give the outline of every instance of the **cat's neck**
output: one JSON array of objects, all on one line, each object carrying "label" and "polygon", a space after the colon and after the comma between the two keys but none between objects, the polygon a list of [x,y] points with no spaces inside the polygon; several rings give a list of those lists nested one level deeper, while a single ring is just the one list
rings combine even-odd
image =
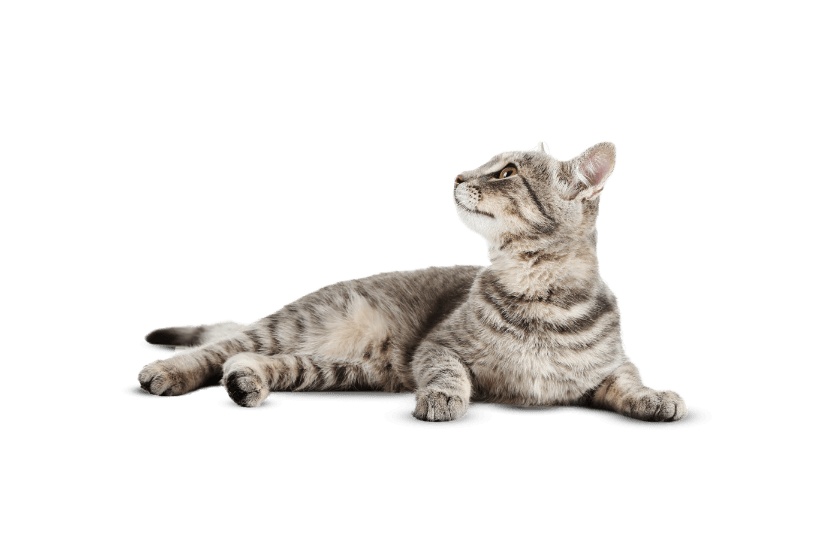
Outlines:
[{"label": "cat's neck", "polygon": [[578,289],[595,285],[600,281],[595,243],[595,235],[591,233],[590,237],[581,241],[568,239],[555,239],[546,244],[540,240],[491,243],[489,249],[491,264],[489,268],[501,284],[511,293],[535,298],[544,297],[557,290]]}]

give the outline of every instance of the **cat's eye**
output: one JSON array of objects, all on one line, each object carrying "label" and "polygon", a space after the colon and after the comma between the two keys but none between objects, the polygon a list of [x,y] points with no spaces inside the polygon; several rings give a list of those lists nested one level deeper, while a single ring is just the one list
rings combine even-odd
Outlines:
[{"label": "cat's eye", "polygon": [[498,178],[507,178],[513,176],[517,174],[517,170],[515,166],[509,165],[506,167],[499,173]]}]

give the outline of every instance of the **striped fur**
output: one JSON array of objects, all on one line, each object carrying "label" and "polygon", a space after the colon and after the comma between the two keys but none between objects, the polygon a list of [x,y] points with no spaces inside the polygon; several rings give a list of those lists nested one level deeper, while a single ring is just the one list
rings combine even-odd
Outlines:
[{"label": "striped fur", "polygon": [[674,421],[686,416],[686,405],[677,393],[648,389],[622,349],[617,300],[599,276],[595,242],[599,195],[615,164],[615,146],[605,143],[593,147],[571,161],[557,161],[542,150],[499,154],[481,167],[457,176],[453,198],[462,221],[488,241],[491,264],[484,268],[464,266],[382,274],[325,287],[252,324],[243,327],[234,323],[158,330],[146,337],[150,343],[196,346],[145,367],[139,375],[140,385],[151,394],[178,395],[221,381],[234,401],[243,406],[257,406],[274,390],[373,390],[416,393],[415,418],[431,421],[449,421],[464,416],[471,399],[525,406],[582,405],[606,409],[646,421]]}]

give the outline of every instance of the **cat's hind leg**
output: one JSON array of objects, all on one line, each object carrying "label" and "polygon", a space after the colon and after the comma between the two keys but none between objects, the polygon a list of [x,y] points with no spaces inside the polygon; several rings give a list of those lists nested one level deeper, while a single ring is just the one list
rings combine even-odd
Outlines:
[{"label": "cat's hind leg", "polygon": [[383,379],[368,372],[360,363],[330,362],[314,358],[308,355],[292,355],[282,354],[270,356],[254,353],[241,353],[232,357],[225,363],[223,381],[230,397],[238,404],[245,407],[256,407],[273,391],[381,390],[385,387]]},{"label": "cat's hind leg", "polygon": [[626,416],[646,421],[678,421],[687,415],[687,409],[684,401],[678,394],[672,391],[657,391],[643,385],[638,370],[632,363],[626,363],[618,368],[611,374],[588,396],[586,401],[589,406],[616,412]]},{"label": "cat's hind leg", "polygon": [[252,327],[198,347],[179,352],[170,358],[154,362],[144,367],[138,377],[141,387],[149,393],[157,395],[181,395],[205,386],[217,384],[222,377],[223,364],[232,356],[245,352],[268,351],[276,345],[271,335],[262,328]]},{"label": "cat's hind leg", "polygon": [[417,385],[416,396],[417,403],[413,415],[418,419],[426,421],[449,421],[458,419],[466,413],[471,396],[472,384],[468,368],[455,352],[441,345],[429,341],[421,344],[414,359],[413,370]]},{"label": "cat's hind leg", "polygon": [[239,405],[245,407],[256,407],[267,397],[271,390],[278,387],[282,390],[297,390],[312,386],[324,385],[324,373],[311,360],[308,356],[286,355],[269,356],[252,353],[244,353],[231,357],[224,366],[223,382],[231,399]]}]

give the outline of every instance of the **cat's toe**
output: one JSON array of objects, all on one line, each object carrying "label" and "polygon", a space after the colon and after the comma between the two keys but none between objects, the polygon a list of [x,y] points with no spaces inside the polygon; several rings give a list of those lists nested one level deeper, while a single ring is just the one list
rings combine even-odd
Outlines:
[{"label": "cat's toe", "polygon": [[144,390],[152,394],[164,396],[172,396],[187,393],[182,376],[171,368],[163,364],[163,361],[158,361],[144,367],[138,377],[140,385]]},{"label": "cat's toe", "polygon": [[226,366],[224,378],[224,384],[231,399],[239,405],[245,407],[256,407],[266,398],[269,393],[269,389],[266,382],[258,371],[249,366],[240,364],[235,364],[230,366]]},{"label": "cat's toe", "polygon": [[448,421],[455,420],[463,416],[466,412],[468,403],[461,396],[448,394],[440,391],[429,391],[417,394],[417,404],[413,415],[418,419],[426,421]]},{"label": "cat's toe", "polygon": [[687,409],[684,400],[676,393],[672,391],[651,391],[636,398],[629,406],[629,416],[647,421],[676,421],[681,419],[687,415]]}]

